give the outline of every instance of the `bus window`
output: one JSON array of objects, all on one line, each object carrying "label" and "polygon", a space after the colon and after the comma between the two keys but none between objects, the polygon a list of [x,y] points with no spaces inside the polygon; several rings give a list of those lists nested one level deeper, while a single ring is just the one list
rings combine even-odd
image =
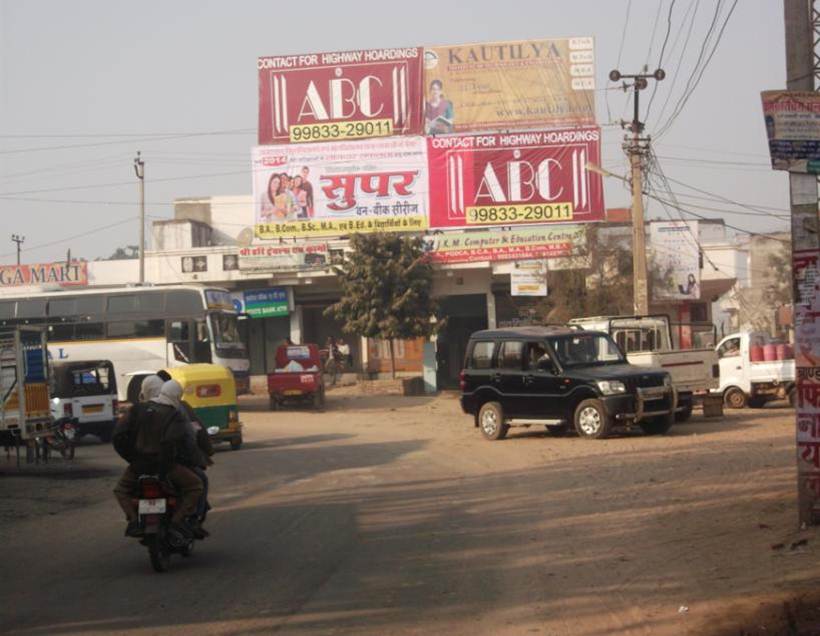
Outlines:
[{"label": "bus window", "polygon": [[50,317],[69,317],[77,315],[76,302],[76,298],[60,298],[56,299],[50,300],[48,304],[48,313]]},{"label": "bus window", "polygon": [[107,310],[109,314],[122,313],[135,313],[137,310],[137,296],[132,294],[123,294],[119,295],[112,295],[108,297]]},{"label": "bus window", "polygon": [[103,323],[84,322],[75,324],[74,338],[78,340],[89,340],[104,339],[104,328]]},{"label": "bus window", "polygon": [[204,311],[202,298],[198,293],[191,290],[175,290],[166,292],[166,313],[169,315],[201,315]]},{"label": "bus window", "polygon": [[107,324],[107,334],[109,338],[118,338],[135,337],[139,338],[150,337],[160,337],[164,336],[164,320],[134,320],[132,321],[121,321],[111,322]]},{"label": "bus window", "polygon": [[168,321],[168,340],[172,345],[173,353],[175,360],[188,363],[191,361],[190,322],[181,320]]},{"label": "bus window", "polygon": [[49,341],[69,341],[74,339],[74,324],[68,323],[57,323],[48,327],[48,337]]},{"label": "bus window", "polygon": [[14,318],[15,304],[13,301],[8,301],[6,302],[0,302],[0,320],[6,320]]},{"label": "bus window", "polygon": [[194,352],[195,362],[209,363],[212,361],[211,346],[207,323],[203,320],[196,320],[196,328]]},{"label": "bus window", "polygon": [[76,297],[76,307],[77,315],[83,316],[96,315],[101,315],[104,311],[104,296],[95,294],[90,294]]},{"label": "bus window", "polygon": [[31,299],[22,299],[17,301],[17,318],[28,319],[35,319],[44,320],[46,316],[46,298],[33,298]]}]

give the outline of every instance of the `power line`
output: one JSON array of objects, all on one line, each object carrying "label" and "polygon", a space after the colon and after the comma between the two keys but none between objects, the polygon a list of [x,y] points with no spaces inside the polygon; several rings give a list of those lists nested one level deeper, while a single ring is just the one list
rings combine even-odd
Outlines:
[{"label": "power line", "polygon": [[[679,71],[681,67],[683,58],[688,47],[700,2],[700,0],[696,0],[693,5],[690,3],[690,9],[694,8],[682,49],[679,56],[675,70],[672,74],[672,83],[669,89],[658,119],[662,119],[680,74]],[[683,18],[685,23],[686,17]]]},{"label": "power line", "polygon": [[[627,4],[626,9],[624,23],[621,36],[621,40],[619,46],[616,68],[620,68],[620,64],[628,26],[631,8],[632,0],[627,0]],[[605,92],[605,100],[607,111],[607,118],[608,122],[612,122],[609,99],[609,93]]]},{"label": "power line", "polygon": [[[671,32],[673,10],[675,5],[676,0],[671,0],[669,6],[667,17],[667,27],[665,36],[662,44],[658,63],[656,68],[660,69],[662,66],[664,56],[666,48]],[[648,121],[649,116],[651,109],[658,87],[658,81],[653,85],[653,90],[648,105],[644,121]]]},{"label": "power line", "polygon": [[718,33],[716,40],[712,49],[701,68],[695,81],[688,93],[685,93],[674,110],[670,118],[662,128],[656,135],[658,137],[662,136],[671,126],[675,120],[680,114],[699,84],[722,39],[724,33],[730,19],[738,3],[738,0],[734,0]]},{"label": "power line", "polygon": [[[111,224],[99,227],[92,230],[46,243],[39,244],[26,249],[25,251],[27,252],[49,247],[95,234],[121,225],[135,221],[137,219],[130,217]],[[0,258],[4,258],[15,255],[13,251],[12,253],[0,254]]]}]

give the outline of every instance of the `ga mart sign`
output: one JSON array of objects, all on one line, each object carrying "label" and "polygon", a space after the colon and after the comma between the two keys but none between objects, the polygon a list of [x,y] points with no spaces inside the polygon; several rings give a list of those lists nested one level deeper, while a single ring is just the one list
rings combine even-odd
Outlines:
[{"label": "ga mart sign", "polygon": [[83,261],[68,264],[64,262],[23,265],[14,265],[0,266],[0,288],[7,288],[38,285],[57,285],[63,287],[86,286],[88,282],[87,263]]}]

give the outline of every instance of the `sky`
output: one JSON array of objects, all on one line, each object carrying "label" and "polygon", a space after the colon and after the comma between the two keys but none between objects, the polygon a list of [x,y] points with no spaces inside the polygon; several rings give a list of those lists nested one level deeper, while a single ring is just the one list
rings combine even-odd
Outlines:
[{"label": "sky", "polygon": [[[117,247],[138,243],[138,189],[132,162],[138,149],[145,161],[147,213],[149,220],[172,217],[175,197],[251,194],[250,151],[257,138],[257,56],[327,51],[592,35],[596,45],[596,111],[604,132],[602,164],[616,175],[627,173],[619,120],[631,116],[629,96],[606,79],[613,67],[627,74],[662,65],[668,77],[641,94],[641,109],[658,161],[681,206],[751,232],[788,230],[788,220],[767,214],[788,214],[787,174],[769,169],[759,91],[785,87],[782,5],[779,0],[744,0],[737,2],[710,61],[693,91],[684,91],[693,69],[703,67],[734,0],[515,0],[425,1],[315,0],[309,4],[254,1],[179,0],[134,3],[117,0],[0,0],[0,264],[15,262],[11,233],[24,235],[23,262],[46,262],[71,256],[91,259],[110,255]],[[606,178],[606,207],[629,207],[630,196],[622,180]],[[648,218],[670,218],[660,205],[650,200]],[[682,95],[690,96],[662,135]],[[702,46],[717,9],[718,18],[707,47]],[[718,202],[722,198],[753,206],[754,210]]]}]

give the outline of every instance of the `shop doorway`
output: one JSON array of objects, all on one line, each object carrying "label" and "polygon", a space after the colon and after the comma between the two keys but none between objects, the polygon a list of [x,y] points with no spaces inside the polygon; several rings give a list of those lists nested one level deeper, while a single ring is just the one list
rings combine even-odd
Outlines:
[{"label": "shop doorway", "polygon": [[459,377],[466,351],[466,346],[470,336],[473,332],[487,328],[487,303],[485,294],[452,296],[439,299],[440,313],[446,320],[444,328],[439,332],[436,343],[437,377],[437,386],[441,389],[454,389],[459,387]]}]

